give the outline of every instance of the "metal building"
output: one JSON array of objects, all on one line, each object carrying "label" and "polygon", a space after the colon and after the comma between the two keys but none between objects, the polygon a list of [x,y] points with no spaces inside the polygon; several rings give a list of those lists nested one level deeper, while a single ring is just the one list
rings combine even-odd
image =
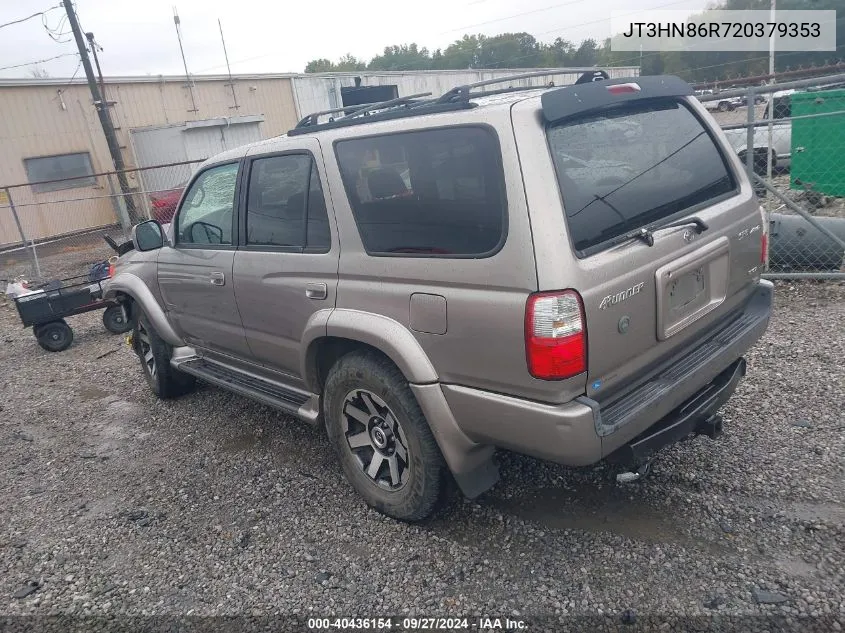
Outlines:
[{"label": "metal building", "polygon": [[[182,76],[111,77],[105,80],[105,97],[109,103],[124,161],[128,167],[145,167],[204,158],[245,143],[283,134],[305,115],[315,111],[428,92],[438,96],[455,86],[532,71],[528,68],[496,71],[485,70],[241,75],[192,77],[190,83]],[[44,180],[74,178],[65,182],[8,189],[27,240],[43,240],[115,224],[127,214],[118,201],[116,179],[94,175],[114,169],[85,79],[0,79],[0,249],[22,243],[21,234],[14,220],[4,187]],[[177,187],[190,177],[191,165],[127,174],[138,205],[146,206],[149,192]],[[581,73],[577,70],[555,69],[554,75],[514,81],[515,85],[565,85],[573,83]],[[612,77],[639,75],[637,66],[607,69]]]}]

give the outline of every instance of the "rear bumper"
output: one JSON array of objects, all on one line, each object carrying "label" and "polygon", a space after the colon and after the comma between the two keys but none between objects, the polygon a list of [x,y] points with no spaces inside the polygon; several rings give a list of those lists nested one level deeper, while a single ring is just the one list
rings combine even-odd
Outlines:
[{"label": "rear bumper", "polygon": [[[768,324],[772,301],[772,283],[761,280],[741,313],[709,334],[697,347],[667,361],[646,380],[612,402],[600,403],[584,396],[564,405],[550,405],[455,385],[440,385],[450,409],[461,430],[475,442],[493,445],[572,466],[587,465],[598,461],[632,442],[641,442],[653,426],[659,435],[648,443],[639,445],[640,453],[649,446],[662,446],[684,436],[688,428],[693,432],[704,417],[712,415],[730,396],[744,372],[743,354],[763,335]],[[730,378],[725,382],[726,371]]]},{"label": "rear bumper", "polygon": [[705,434],[714,439],[721,433],[722,422],[720,417],[715,414],[734,392],[739,382],[746,372],[746,361],[742,357],[726,369],[688,401],[671,413],[650,427],[643,433],[608,456],[609,460],[632,464],[639,464],[648,460],[652,455],[665,446],[675,443],[691,435]]}]

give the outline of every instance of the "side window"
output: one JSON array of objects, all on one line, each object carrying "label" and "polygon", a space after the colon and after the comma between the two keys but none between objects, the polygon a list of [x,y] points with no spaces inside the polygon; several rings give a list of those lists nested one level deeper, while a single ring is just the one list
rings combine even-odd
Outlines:
[{"label": "side window", "polygon": [[238,169],[238,163],[233,163],[211,168],[203,172],[192,184],[186,195],[177,217],[178,243],[183,244],[210,245],[231,245],[235,191]]},{"label": "side window", "polygon": [[336,144],[336,151],[347,195],[365,248],[369,254],[394,254],[460,256],[485,256],[495,251],[503,240],[506,224],[506,203],[498,143],[492,132],[479,127],[465,127],[412,132],[343,141]]},{"label": "side window", "polygon": [[250,172],[247,198],[246,241],[248,245],[289,247],[302,249],[308,252],[326,252],[330,246],[330,237],[326,206],[316,167],[310,155],[296,154],[269,157],[253,160]]}]

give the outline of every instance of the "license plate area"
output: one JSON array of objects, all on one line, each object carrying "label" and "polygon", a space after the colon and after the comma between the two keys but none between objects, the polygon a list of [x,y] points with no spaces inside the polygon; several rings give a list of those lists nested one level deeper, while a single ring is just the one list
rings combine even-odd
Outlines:
[{"label": "license plate area", "polygon": [[682,275],[669,283],[667,288],[671,314],[675,316],[682,315],[686,311],[692,310],[706,298],[705,292],[706,288],[706,270],[703,266]]},{"label": "license plate area", "polygon": [[701,318],[716,308],[725,300],[729,274],[729,242],[727,236],[723,237],[664,266],[656,271],[657,304],[657,336],[659,340],[665,340]]}]

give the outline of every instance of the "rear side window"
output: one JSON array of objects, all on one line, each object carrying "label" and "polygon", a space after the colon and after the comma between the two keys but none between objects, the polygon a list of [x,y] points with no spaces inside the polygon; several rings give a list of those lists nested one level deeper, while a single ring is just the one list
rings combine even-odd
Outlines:
[{"label": "rear side window", "polygon": [[256,159],[251,165],[247,198],[246,241],[248,245],[261,246],[284,247],[312,252],[327,252],[330,247],[330,234],[325,201],[314,161],[309,154],[292,154]]},{"label": "rear side window", "polygon": [[500,151],[496,137],[491,131],[480,127],[461,127],[402,133],[337,142],[336,151],[346,191],[365,249],[372,255],[479,257],[489,255],[496,251],[504,239],[506,223],[506,208]]},{"label": "rear side window", "polygon": [[573,245],[582,254],[588,254],[613,238],[704,203],[712,202],[735,191],[736,185],[716,144],[699,119],[682,103],[675,100],[636,104],[619,109],[590,114],[553,125],[547,130]]}]

